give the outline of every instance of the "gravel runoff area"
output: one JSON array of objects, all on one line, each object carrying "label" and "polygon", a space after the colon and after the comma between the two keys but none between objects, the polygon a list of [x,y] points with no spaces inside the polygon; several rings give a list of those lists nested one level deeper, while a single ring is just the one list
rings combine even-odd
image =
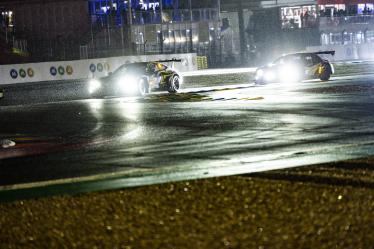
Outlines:
[{"label": "gravel runoff area", "polygon": [[336,248],[369,249],[374,248],[374,158],[359,160],[246,175],[187,181],[69,196],[61,196],[11,202],[0,203],[0,248],[114,248],[254,248],[258,249],[273,248]]},{"label": "gravel runoff area", "polygon": [[[0,249],[13,248],[88,248],[92,249],[147,248],[177,249],[182,248],[253,248],[257,249],[278,248],[311,248],[374,249],[374,158],[365,159],[255,174],[179,182],[70,196],[60,196],[4,203],[0,203]],[[234,83],[246,82],[254,75],[245,73],[224,76],[206,76],[207,82],[221,84],[223,80]],[[187,80],[192,83],[199,78],[192,77]],[[344,71],[346,66],[342,66],[337,71]],[[368,67],[360,67],[364,70],[372,69]],[[361,70],[352,69],[354,73]]]}]

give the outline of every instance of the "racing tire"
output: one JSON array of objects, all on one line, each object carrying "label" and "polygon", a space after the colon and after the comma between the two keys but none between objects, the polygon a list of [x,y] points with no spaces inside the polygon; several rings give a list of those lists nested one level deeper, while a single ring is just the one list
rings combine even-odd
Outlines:
[{"label": "racing tire", "polygon": [[323,67],[323,71],[320,75],[319,77],[321,81],[328,81],[330,79],[331,73],[331,69],[329,65],[324,65]]},{"label": "racing tire", "polygon": [[149,86],[147,80],[143,78],[141,78],[138,83],[138,95],[141,96],[145,96],[148,92],[149,94]]},{"label": "racing tire", "polygon": [[180,87],[180,78],[179,76],[175,74],[176,75],[172,75],[169,79],[168,85],[168,89],[167,89],[169,93],[177,93]]}]

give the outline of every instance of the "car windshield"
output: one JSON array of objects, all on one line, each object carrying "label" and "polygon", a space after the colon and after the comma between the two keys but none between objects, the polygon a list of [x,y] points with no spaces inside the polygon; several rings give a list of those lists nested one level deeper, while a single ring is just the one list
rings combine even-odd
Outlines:
[{"label": "car windshield", "polygon": [[146,72],[147,64],[148,63],[133,63],[129,64],[126,64],[121,66],[116,70],[114,71],[113,75],[124,74],[133,74],[144,73]]}]

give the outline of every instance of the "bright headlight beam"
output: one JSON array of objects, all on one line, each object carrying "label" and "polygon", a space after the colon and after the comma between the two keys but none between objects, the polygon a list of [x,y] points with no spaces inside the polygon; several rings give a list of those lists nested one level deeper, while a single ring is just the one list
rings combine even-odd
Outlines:
[{"label": "bright headlight beam", "polygon": [[290,65],[284,65],[284,66],[280,68],[279,73],[279,77],[281,82],[287,82],[285,83],[294,82],[300,79],[299,71],[295,70],[294,66]]},{"label": "bright headlight beam", "polygon": [[95,92],[100,88],[101,88],[101,82],[95,79],[93,79],[89,81],[89,85],[88,90],[90,94],[94,93]]},{"label": "bright headlight beam", "polygon": [[274,80],[275,78],[275,74],[274,72],[269,70],[269,71],[264,72],[264,77],[265,81],[269,82]]},{"label": "bright headlight beam", "polygon": [[263,78],[264,71],[261,69],[260,69],[256,71],[256,74],[255,79],[257,80],[261,78],[262,76]]},{"label": "bright headlight beam", "polygon": [[137,93],[138,89],[138,83],[139,79],[137,77],[130,75],[129,75],[122,77],[117,83],[117,84],[120,90],[121,91],[123,92],[132,94]]}]

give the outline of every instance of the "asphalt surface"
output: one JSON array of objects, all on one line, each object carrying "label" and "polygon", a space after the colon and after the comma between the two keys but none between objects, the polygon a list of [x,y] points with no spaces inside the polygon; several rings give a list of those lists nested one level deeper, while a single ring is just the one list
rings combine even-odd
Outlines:
[{"label": "asphalt surface", "polygon": [[[9,102],[0,107],[0,179],[1,187],[0,198],[9,202],[0,202],[0,248],[254,248],[348,248],[361,249],[374,248],[373,156],[372,117],[374,75],[335,78],[328,83],[310,82],[286,86],[277,84],[257,86],[249,84],[218,87],[199,89],[185,87],[185,93],[171,96],[163,93],[155,94],[143,100],[132,98],[116,98],[101,100],[83,100],[58,102],[48,90],[29,105],[8,106]],[[15,102],[22,101],[21,94],[15,94]],[[57,102],[45,104],[35,104],[44,100]],[[309,166],[305,165],[331,161],[335,162]],[[341,161],[350,158],[365,158],[355,160]],[[238,176],[224,177],[232,174],[242,174]],[[106,190],[97,193],[91,190]]]},{"label": "asphalt surface", "polygon": [[191,88],[186,84],[182,93],[173,95],[166,93],[154,93],[144,99],[128,97],[124,98],[90,99],[50,102],[55,92],[42,91],[37,101],[50,103],[12,105],[4,104],[0,109],[1,138],[16,142],[16,146],[0,149],[1,180],[2,190],[16,190],[49,185],[106,180],[105,184],[86,186],[85,189],[107,189],[179,180],[239,174],[343,160],[374,155],[373,101],[373,75],[357,76],[334,77],[330,82],[309,81],[297,84],[274,84],[262,85],[246,84],[221,86],[200,88]]},{"label": "asphalt surface", "polygon": [[69,196],[60,196],[0,203],[0,248],[127,248],[257,248],[274,248],[367,249],[373,248],[374,240],[374,207],[373,174],[374,157],[363,160],[356,160],[247,175],[175,182],[117,190]]}]

